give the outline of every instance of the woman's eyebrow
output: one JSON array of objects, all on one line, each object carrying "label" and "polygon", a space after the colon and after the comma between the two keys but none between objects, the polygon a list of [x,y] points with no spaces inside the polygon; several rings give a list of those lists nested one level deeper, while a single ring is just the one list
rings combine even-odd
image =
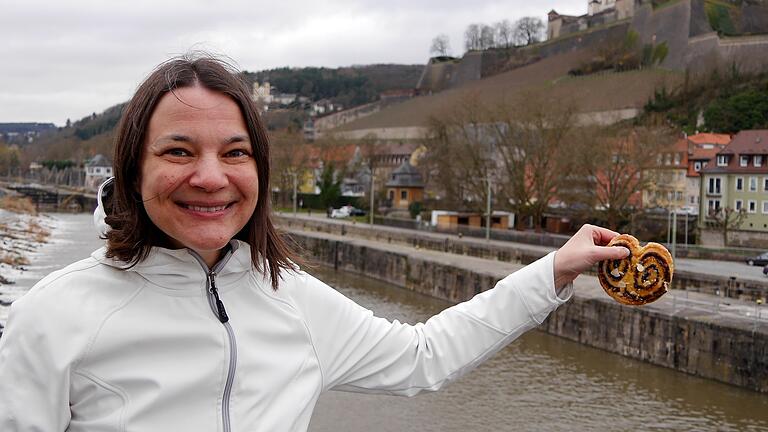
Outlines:
[{"label": "woman's eyebrow", "polygon": [[249,141],[249,136],[247,135],[235,135],[225,140],[225,144],[229,144]]},{"label": "woman's eyebrow", "polygon": [[173,133],[161,137],[157,140],[160,141],[164,141],[185,142],[191,142],[194,140],[190,137],[185,135]]}]

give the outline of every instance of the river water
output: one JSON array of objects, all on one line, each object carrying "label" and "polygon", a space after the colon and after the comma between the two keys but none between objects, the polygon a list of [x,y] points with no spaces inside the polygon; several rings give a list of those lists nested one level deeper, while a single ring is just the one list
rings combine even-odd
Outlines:
[{"label": "river water", "polygon": [[[513,431],[768,431],[768,396],[719,383],[690,376],[588,347],[532,330],[471,373],[440,392],[408,398],[330,392],[321,396],[310,426],[311,432]],[[387,318],[413,323],[424,321],[450,304],[370,279],[320,268],[312,272],[360,304]],[[0,286],[6,296],[20,294],[44,275],[71,262],[85,257],[102,244],[93,230],[90,215],[53,214],[57,225],[50,242],[35,253],[28,271],[11,286]]]}]

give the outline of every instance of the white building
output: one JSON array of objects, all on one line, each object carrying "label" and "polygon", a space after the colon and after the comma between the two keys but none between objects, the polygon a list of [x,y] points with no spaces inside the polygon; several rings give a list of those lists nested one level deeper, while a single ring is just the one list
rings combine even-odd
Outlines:
[{"label": "white building", "polygon": [[261,102],[265,107],[272,103],[273,98],[271,92],[272,92],[272,88],[269,82],[265,81],[264,83],[260,85],[259,82],[254,82],[252,92],[253,97],[257,102]]},{"label": "white building", "polygon": [[590,0],[588,6],[588,15],[591,16],[607,10],[615,8],[616,4],[616,0]]},{"label": "white building", "polygon": [[106,157],[101,154],[97,154],[85,164],[85,169],[86,173],[85,178],[85,187],[96,191],[102,182],[113,176],[113,170],[111,162]]}]

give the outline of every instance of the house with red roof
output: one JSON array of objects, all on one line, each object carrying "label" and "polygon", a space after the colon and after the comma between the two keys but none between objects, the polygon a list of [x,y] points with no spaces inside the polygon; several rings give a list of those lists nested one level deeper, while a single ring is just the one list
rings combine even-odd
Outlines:
[{"label": "house with red roof", "polygon": [[746,214],[743,223],[736,229],[731,231],[728,240],[728,245],[737,246],[768,247],[768,130],[744,130],[735,135],[730,144],[715,154],[715,162],[709,164],[701,169],[701,195],[699,217],[699,225],[702,235],[702,244],[722,245],[723,241],[721,231],[717,230],[714,214],[727,208],[736,211],[742,211]]},{"label": "house with red roof", "polygon": [[683,208],[689,213],[698,214],[700,205],[701,181],[700,171],[706,167],[714,160],[717,153],[724,149],[732,140],[731,135],[725,134],[699,133],[687,137],[687,166],[685,200],[685,204]]}]

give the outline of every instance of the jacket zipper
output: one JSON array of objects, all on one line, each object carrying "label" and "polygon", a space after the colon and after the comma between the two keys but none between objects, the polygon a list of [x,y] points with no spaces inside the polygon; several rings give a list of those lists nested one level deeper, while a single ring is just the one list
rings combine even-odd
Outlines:
[{"label": "jacket zipper", "polygon": [[219,296],[218,290],[216,286],[215,278],[218,270],[221,270],[232,255],[237,247],[236,243],[230,243],[227,251],[219,262],[210,270],[205,262],[196,252],[189,250],[190,254],[197,259],[203,268],[206,274],[206,296],[213,314],[221,322],[225,329],[228,337],[229,345],[229,362],[226,382],[222,399],[222,414],[223,432],[231,432],[230,407],[230,399],[231,393],[237,361],[237,349],[235,337],[224,305]]},{"label": "jacket zipper", "polygon": [[212,270],[207,273],[208,279],[208,294],[209,302],[212,311],[223,325],[228,335],[229,343],[230,358],[227,376],[222,401],[222,410],[223,432],[231,432],[230,415],[229,408],[231,391],[234,379],[234,375],[236,367],[237,357],[236,340],[227,315],[225,307],[219,296],[215,281],[216,271]]}]

